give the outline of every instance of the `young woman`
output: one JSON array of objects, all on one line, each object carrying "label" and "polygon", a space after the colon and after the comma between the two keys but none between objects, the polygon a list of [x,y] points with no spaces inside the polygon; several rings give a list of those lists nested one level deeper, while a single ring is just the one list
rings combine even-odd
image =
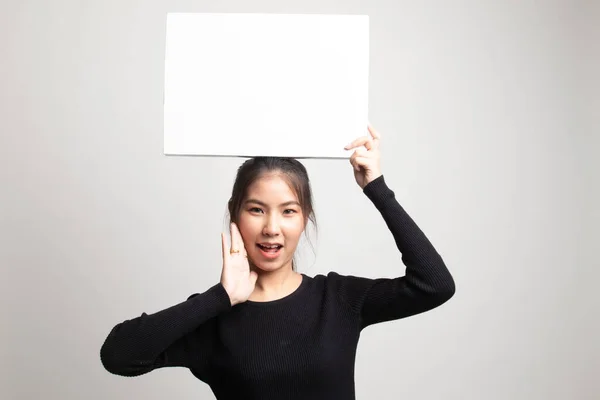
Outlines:
[{"label": "young woman", "polygon": [[314,218],[309,180],[304,166],[293,158],[259,157],[248,160],[239,168],[229,204],[231,220],[231,245],[227,246],[222,233],[223,264],[220,282],[201,293],[193,294],[185,301],[150,315],[146,314],[117,324],[108,334],[100,353],[102,363],[110,373],[125,376],[138,376],[163,367],[186,367],[196,377],[210,386],[217,399],[281,399],[342,400],[355,398],[354,377],[355,354],[361,331],[370,325],[408,317],[438,307],[452,297],[455,291],[454,281],[441,257],[424,234],[397,201],[393,191],[388,187],[380,170],[380,134],[369,125],[369,135],[356,140],[345,148],[356,149],[350,160],[357,183],[379,211],[394,238],[406,269],[405,275],[393,279],[346,276],[335,272],[309,277],[295,270],[293,256],[300,237],[309,221]]}]

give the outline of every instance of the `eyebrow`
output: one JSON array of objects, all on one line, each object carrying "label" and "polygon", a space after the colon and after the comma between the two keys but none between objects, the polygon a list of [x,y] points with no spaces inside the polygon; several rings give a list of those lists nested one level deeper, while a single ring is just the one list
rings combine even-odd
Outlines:
[{"label": "eyebrow", "polygon": [[[249,199],[244,202],[246,203],[253,203],[258,204],[264,207],[265,207],[268,205],[256,199]],[[289,201],[281,204],[279,205],[282,207],[288,206],[291,205],[295,205],[300,206],[300,203],[296,201]]]}]

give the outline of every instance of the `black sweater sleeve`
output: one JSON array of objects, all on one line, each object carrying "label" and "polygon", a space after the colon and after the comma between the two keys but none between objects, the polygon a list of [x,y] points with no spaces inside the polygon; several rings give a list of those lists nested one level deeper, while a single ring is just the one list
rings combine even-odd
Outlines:
[{"label": "black sweater sleeve", "polygon": [[200,328],[214,317],[231,309],[230,298],[220,282],[202,293],[192,295],[185,301],[165,309],[149,315],[143,312],[139,317],[121,322],[112,328],[102,346],[100,352],[100,358],[105,369],[114,374],[125,376],[135,376],[144,374],[158,368],[176,366],[200,369],[210,345],[197,338],[202,333]]},{"label": "black sweater sleeve", "polygon": [[398,202],[393,191],[387,185],[382,175],[365,186],[364,193],[380,212],[396,243],[398,249],[402,255],[402,261],[405,266],[405,275],[394,278],[381,278],[373,279],[364,277],[344,276],[334,273],[329,275],[337,281],[336,285],[343,300],[360,316],[361,328],[377,323],[403,318],[430,310],[444,303],[455,294],[455,283],[443,260],[426,236]]}]

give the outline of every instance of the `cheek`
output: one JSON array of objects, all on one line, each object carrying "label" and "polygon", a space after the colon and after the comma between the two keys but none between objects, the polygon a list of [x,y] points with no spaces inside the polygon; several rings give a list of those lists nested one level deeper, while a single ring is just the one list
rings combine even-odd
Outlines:
[{"label": "cheek", "polygon": [[238,228],[247,249],[250,246],[254,247],[256,242],[261,235],[263,227],[262,221],[258,218],[246,216],[246,218],[240,217],[238,224]]},{"label": "cheek", "polygon": [[252,235],[251,225],[250,225],[248,220],[241,217],[238,221],[237,225],[243,240],[247,244],[248,240]]},{"label": "cheek", "polygon": [[302,222],[301,220],[297,221],[291,221],[283,227],[284,233],[286,236],[286,240],[291,241],[298,242],[303,231],[303,227]]}]

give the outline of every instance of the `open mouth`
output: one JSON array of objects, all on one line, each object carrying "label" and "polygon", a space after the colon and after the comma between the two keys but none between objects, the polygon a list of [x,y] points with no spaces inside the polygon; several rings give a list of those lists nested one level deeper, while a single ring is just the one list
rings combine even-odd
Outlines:
[{"label": "open mouth", "polygon": [[257,245],[263,252],[275,254],[275,253],[279,252],[279,251],[283,246],[278,244],[270,245],[261,244],[257,244]]},{"label": "open mouth", "polygon": [[279,244],[256,244],[259,249],[260,253],[264,259],[269,259],[273,260],[278,258],[280,255],[282,251],[281,250],[283,246]]}]

